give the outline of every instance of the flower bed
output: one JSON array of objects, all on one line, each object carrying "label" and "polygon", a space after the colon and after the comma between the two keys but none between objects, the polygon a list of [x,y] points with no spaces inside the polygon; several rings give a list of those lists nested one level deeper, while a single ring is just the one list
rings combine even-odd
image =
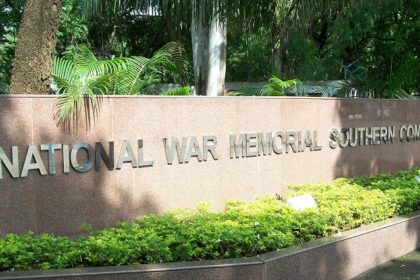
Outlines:
[{"label": "flower bed", "polygon": [[329,184],[309,184],[291,187],[287,197],[308,193],[312,194],[318,204],[318,208],[301,211],[295,211],[274,197],[259,198],[252,202],[231,201],[226,203],[225,211],[217,213],[210,211],[209,205],[203,204],[198,206],[196,211],[188,210],[179,210],[160,215],[145,216],[131,223],[122,223],[116,227],[95,232],[86,227],[88,234],[75,240],[46,234],[38,236],[29,233],[22,235],[11,234],[0,240],[0,271],[35,269],[68,268],[72,267],[121,265],[137,263],[154,263],[247,257],[291,246],[332,234],[420,209],[420,184],[414,177],[420,175],[420,169],[411,171],[404,171],[394,175],[380,175],[370,178],[337,179]]}]

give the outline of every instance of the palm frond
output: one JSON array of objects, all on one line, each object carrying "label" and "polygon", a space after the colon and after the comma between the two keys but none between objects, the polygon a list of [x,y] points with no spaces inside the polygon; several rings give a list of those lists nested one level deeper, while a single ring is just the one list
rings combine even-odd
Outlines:
[{"label": "palm frond", "polygon": [[162,76],[172,76],[175,80],[179,80],[182,84],[186,84],[185,82],[189,80],[190,66],[187,59],[185,50],[179,42],[170,42],[157,51],[150,59],[148,63],[147,68],[158,74]]},{"label": "palm frond", "polygon": [[161,95],[174,96],[187,96],[191,95],[189,87],[181,87],[174,89],[170,89],[162,93]]},{"label": "palm frond", "polygon": [[63,59],[63,58],[56,57],[55,56],[52,70],[52,74],[57,83],[58,82],[60,81],[64,83],[65,82],[69,83],[73,82],[76,77],[74,63],[71,61]]},{"label": "palm frond", "polygon": [[392,89],[387,89],[380,92],[376,88],[374,82],[376,81],[372,81],[367,78],[361,78],[353,77],[352,79],[348,80],[342,82],[342,85],[336,96],[345,97],[370,98],[382,98],[405,99],[415,99],[415,97],[405,90],[400,88]]},{"label": "palm frond", "polygon": [[263,88],[247,87],[241,87],[239,90],[231,92],[229,95],[234,96],[274,96],[291,95],[295,95],[296,87],[302,83],[296,79],[288,80],[284,81],[279,78],[275,76],[272,76],[267,84]]},{"label": "palm frond", "polygon": [[297,96],[317,96],[328,97],[337,96],[337,92],[341,90],[343,86],[342,81],[305,81],[293,88],[292,92]]},{"label": "palm frond", "polygon": [[296,79],[288,80],[284,81],[279,78],[275,76],[271,76],[273,77],[270,79],[268,84],[264,86],[264,90],[263,88],[264,93],[263,95],[281,96],[284,95],[294,95],[291,89],[302,83],[300,81]]},{"label": "palm frond", "polygon": [[170,75],[176,79],[182,81],[186,80],[189,72],[189,67],[188,60],[185,56],[185,51],[180,43],[176,42],[170,42],[157,51],[151,58],[139,57],[141,56],[126,58],[126,68],[116,72],[117,80],[116,84],[117,94],[138,94],[149,86],[153,84],[159,83],[163,75]]},{"label": "palm frond", "polygon": [[122,59],[98,60],[92,52],[87,46],[81,45],[76,51],[73,58],[73,62],[80,76],[84,78],[101,76],[112,73],[125,68],[125,63],[124,59]]},{"label": "palm frond", "polygon": [[160,49],[151,58],[139,57],[119,58],[115,59],[101,60],[97,59],[88,47],[82,45],[76,49],[71,60],[56,57],[54,61],[52,75],[53,79],[52,84],[56,86],[59,97],[56,103],[54,113],[55,118],[59,123],[68,125],[71,122],[76,123],[83,107],[88,113],[98,111],[98,102],[95,96],[110,94],[138,94],[145,90],[153,84],[160,82],[162,75],[171,75],[174,77],[187,77],[189,69],[188,61],[185,56],[185,52],[181,44],[176,42],[171,42]]},{"label": "palm frond", "polygon": [[[106,94],[111,87],[111,83],[112,73],[119,69],[123,69],[125,65],[123,60],[107,60],[99,61],[88,48],[84,46],[80,46],[76,51],[72,60],[68,60],[55,57],[52,72],[53,82],[57,87],[57,92],[59,96],[54,109],[54,117],[59,124],[67,128],[71,122],[75,124],[81,112],[84,107],[88,112],[97,112],[97,107],[98,103],[96,99],[96,95]],[[89,118],[88,114],[86,117]]]},{"label": "palm frond", "polygon": [[400,90],[395,90],[392,97],[398,99],[406,99],[404,100],[416,99],[415,97],[408,92],[402,89],[398,89]]},{"label": "palm frond", "polygon": [[131,57],[126,59],[126,67],[120,71],[116,72],[115,76],[116,78],[116,94],[134,94],[138,93],[141,88],[141,79],[144,75],[149,59],[142,57]]}]

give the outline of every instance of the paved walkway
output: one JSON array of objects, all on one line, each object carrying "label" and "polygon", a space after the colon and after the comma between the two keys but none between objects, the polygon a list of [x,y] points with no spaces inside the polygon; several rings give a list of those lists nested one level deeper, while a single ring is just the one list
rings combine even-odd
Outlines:
[{"label": "paved walkway", "polygon": [[364,273],[353,279],[354,280],[409,280],[420,279],[420,250],[418,250],[402,257],[394,260],[392,260]]}]

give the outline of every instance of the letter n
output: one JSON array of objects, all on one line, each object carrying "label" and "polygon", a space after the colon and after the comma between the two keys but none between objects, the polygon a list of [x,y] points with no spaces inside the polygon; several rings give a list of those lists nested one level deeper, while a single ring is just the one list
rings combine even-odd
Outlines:
[{"label": "letter n", "polygon": [[19,166],[18,151],[18,147],[13,145],[12,150],[12,163],[10,160],[6,155],[3,149],[0,146],[0,179],[4,178],[3,177],[2,172],[2,165],[4,165],[10,174],[13,178],[19,178]]}]

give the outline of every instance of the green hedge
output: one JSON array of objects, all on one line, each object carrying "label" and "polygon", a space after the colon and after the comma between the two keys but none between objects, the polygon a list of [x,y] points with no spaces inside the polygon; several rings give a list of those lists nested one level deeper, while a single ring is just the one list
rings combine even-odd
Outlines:
[{"label": "green hedge", "polygon": [[180,210],[160,215],[145,216],[131,223],[122,223],[115,227],[95,232],[90,229],[88,234],[75,240],[46,234],[36,236],[31,233],[20,235],[10,234],[0,240],[0,271],[35,269],[66,268],[73,267],[119,265],[138,263],[152,263],[246,257],[283,248],[374,222],[383,220],[395,215],[400,215],[420,209],[420,185],[414,177],[420,175],[420,169],[412,171],[405,171],[395,175],[380,175],[370,178],[337,179],[329,184],[309,184],[290,187],[288,197],[306,193],[312,194],[317,202],[318,208],[298,212],[293,210],[274,197],[257,198],[254,202],[233,201],[226,203],[225,211],[218,213],[211,212],[208,204],[199,205],[196,211]]}]

